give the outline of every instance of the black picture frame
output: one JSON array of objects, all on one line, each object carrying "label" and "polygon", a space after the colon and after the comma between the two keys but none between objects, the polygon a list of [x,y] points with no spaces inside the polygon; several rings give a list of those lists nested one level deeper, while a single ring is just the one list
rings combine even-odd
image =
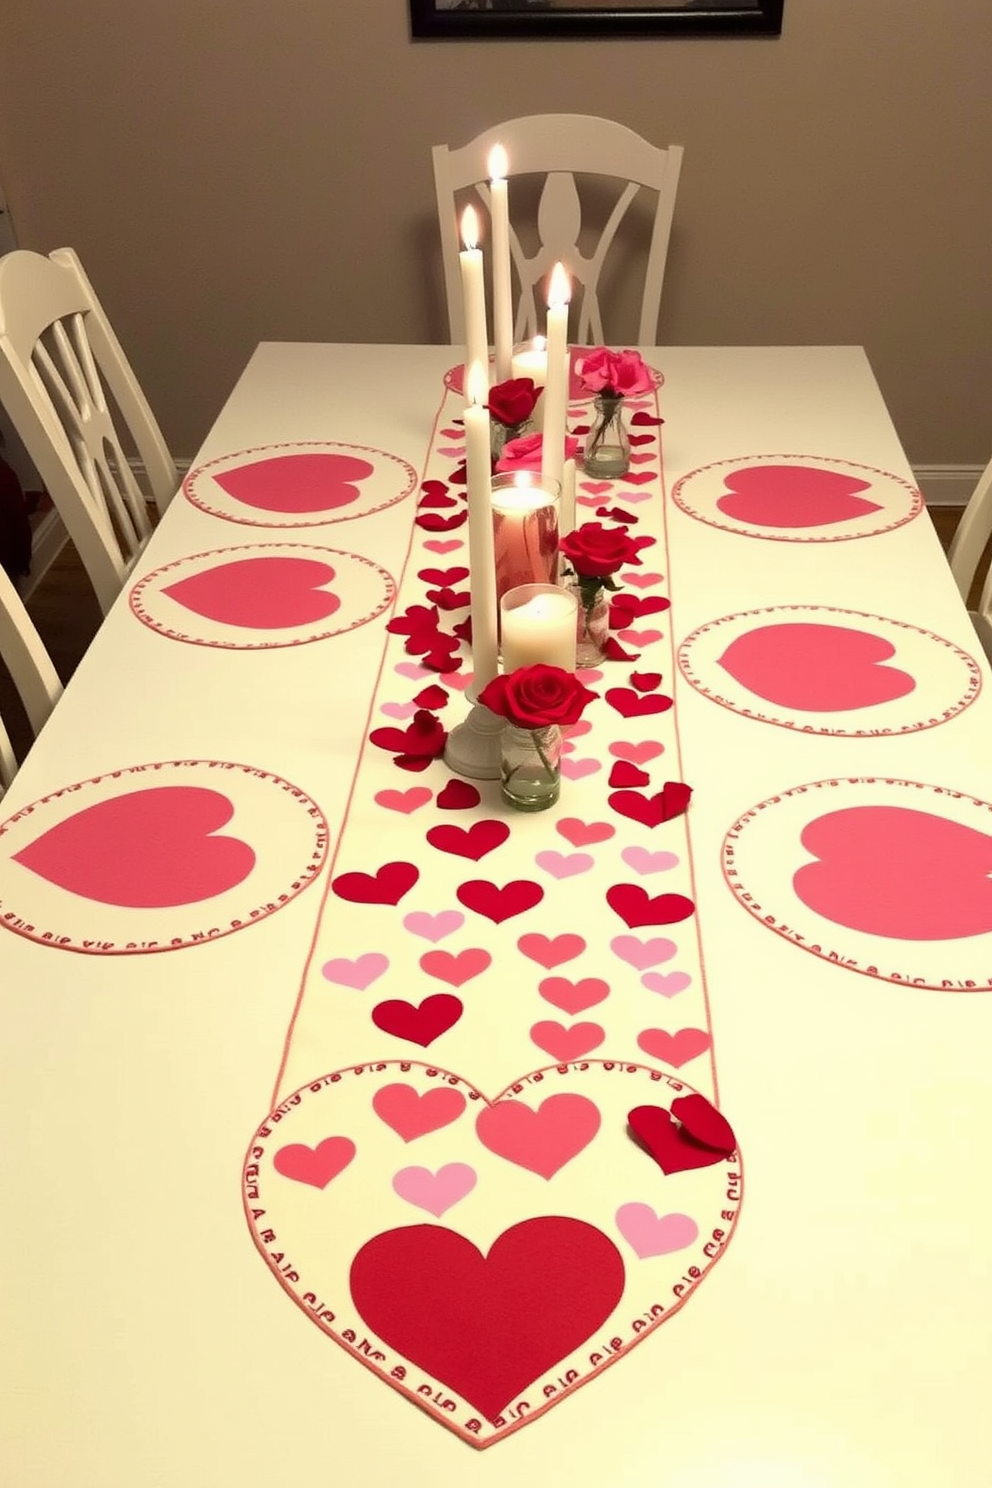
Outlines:
[{"label": "black picture frame", "polygon": [[581,4],[574,0],[409,0],[412,37],[424,39],[557,38],[606,37],[779,36],[782,28],[784,0],[582,0]]}]

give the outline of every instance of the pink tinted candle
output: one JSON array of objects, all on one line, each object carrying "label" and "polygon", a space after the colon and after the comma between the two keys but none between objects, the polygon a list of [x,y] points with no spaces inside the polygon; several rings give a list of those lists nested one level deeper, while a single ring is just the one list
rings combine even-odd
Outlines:
[{"label": "pink tinted candle", "polygon": [[493,545],[497,600],[512,588],[534,583],[554,584],[557,578],[558,522],[558,490],[535,478],[526,471],[507,475],[496,475],[492,483]]}]

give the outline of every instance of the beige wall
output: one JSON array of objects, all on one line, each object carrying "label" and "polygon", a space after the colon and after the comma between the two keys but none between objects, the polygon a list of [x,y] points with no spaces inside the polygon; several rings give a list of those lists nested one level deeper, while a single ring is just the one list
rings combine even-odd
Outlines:
[{"label": "beige wall", "polygon": [[673,343],[857,342],[865,344],[912,462],[979,464],[992,453],[992,217],[992,3],[982,0],[786,0],[784,34],[777,40],[410,42],[405,0],[0,0],[0,169],[21,243],[43,250],[69,242],[79,250],[180,457],[193,454],[254,343],[261,338],[393,341],[445,340],[431,195],[430,145],[462,142],[498,119],[535,111],[599,112],[618,118],[650,138],[687,147],[659,334]]}]

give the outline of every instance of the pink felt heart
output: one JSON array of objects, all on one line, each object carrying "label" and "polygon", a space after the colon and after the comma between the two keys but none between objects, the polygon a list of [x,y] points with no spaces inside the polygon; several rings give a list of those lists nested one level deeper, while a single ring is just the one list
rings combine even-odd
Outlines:
[{"label": "pink felt heart", "polygon": [[801,834],[802,847],[817,860],[797,869],[792,884],[802,902],[825,919],[868,934],[910,941],[952,940],[992,932],[992,837],[967,826],[927,812],[882,805],[845,808],[810,821]]},{"label": "pink felt heart", "polygon": [[423,911],[413,911],[405,916],[403,922],[404,928],[410,933],[436,944],[458,930],[464,923],[464,917],[460,911],[448,910],[434,914]]},{"label": "pink felt heart", "polygon": [[896,653],[889,640],[870,632],[825,624],[790,623],[764,626],[737,637],[719,659],[719,664],[749,691],[780,706],[804,711],[839,712],[882,704],[907,695],[917,686],[913,677],[904,671],[882,665]]},{"label": "pink felt heart", "polygon": [[659,583],[663,582],[664,575],[655,572],[639,573],[635,571],[625,571],[619,576],[624,584],[639,588],[647,588]]},{"label": "pink felt heart", "polygon": [[425,953],[420,959],[419,965],[426,974],[457,988],[478,976],[490,966],[493,957],[486,951],[478,948],[467,948],[456,953],[440,950]]},{"label": "pink felt heart", "polygon": [[615,829],[610,823],[602,822],[587,823],[577,818],[561,818],[556,823],[556,830],[574,847],[590,846],[610,839],[615,833]]},{"label": "pink felt heart", "polygon": [[612,886],[606,893],[607,902],[630,929],[679,923],[692,915],[696,909],[693,902],[684,896],[676,894],[663,894],[652,898],[645,889],[637,885],[620,884]]},{"label": "pink felt heart", "polygon": [[675,971],[670,973],[646,972],[641,978],[642,985],[648,990],[668,998],[676,995],[687,988],[691,983],[691,976],[683,972]]},{"label": "pink felt heart", "polygon": [[668,851],[653,852],[639,845],[633,845],[622,850],[621,859],[636,872],[643,876],[668,871],[678,866],[680,860],[676,854]]},{"label": "pink felt heart", "polygon": [[541,996],[570,1015],[574,1015],[604,1000],[610,993],[609,984],[601,979],[595,978],[583,978],[576,982],[564,977],[547,977],[540,982],[538,990]]},{"label": "pink felt heart", "polygon": [[685,1028],[673,1033],[658,1029],[643,1030],[638,1036],[637,1045],[651,1057],[678,1068],[696,1058],[711,1047],[710,1035],[704,1030],[693,1028]]},{"label": "pink felt heart", "polygon": [[442,672],[441,681],[448,687],[463,691],[470,685],[473,679],[473,673],[459,671],[447,672]]},{"label": "pink felt heart", "polygon": [[638,630],[634,628],[623,628],[618,633],[619,637],[627,644],[642,648],[661,640],[664,634],[660,631],[655,629]]},{"label": "pink felt heart", "polygon": [[349,1165],[355,1156],[356,1148],[354,1142],[347,1138],[333,1135],[323,1140],[314,1149],[302,1144],[288,1144],[277,1150],[273,1159],[273,1165],[278,1173],[289,1179],[323,1189]]},{"label": "pink felt heart", "polygon": [[551,970],[579,956],[586,948],[586,942],[580,935],[567,933],[561,934],[552,938],[540,933],[529,933],[520,937],[517,944],[521,952],[546,970]]},{"label": "pink felt heart", "polygon": [[574,1094],[558,1094],[546,1098],[535,1111],[520,1099],[500,1101],[481,1110],[476,1119],[476,1133],[483,1146],[505,1160],[549,1180],[591,1143],[601,1126],[601,1114],[596,1104],[583,1096]]},{"label": "pink felt heart", "polygon": [[395,1083],[379,1088],[373,1097],[372,1104],[377,1116],[407,1143],[433,1131],[441,1129],[458,1119],[465,1108],[465,1098],[460,1091],[443,1087],[420,1092],[414,1087],[404,1083]]},{"label": "pink felt heart", "polygon": [[373,473],[374,467],[368,460],[331,452],[300,453],[267,457],[214,475],[215,482],[230,496],[245,505],[266,511],[297,514],[335,510],[354,502],[361,493],[353,482],[363,480]]},{"label": "pink felt heart", "polygon": [[606,1033],[600,1025],[590,1022],[576,1023],[567,1028],[556,1020],[542,1020],[532,1026],[530,1033],[532,1041],[560,1064],[583,1058],[603,1043]]},{"label": "pink felt heart", "polygon": [[614,954],[636,969],[642,971],[671,959],[677,952],[677,944],[666,938],[652,938],[645,942],[632,935],[620,935],[611,940],[610,944]]},{"label": "pink felt heart", "polygon": [[608,493],[611,489],[611,483],[608,481],[581,481],[578,484],[580,490],[598,498],[599,497]]},{"label": "pink felt heart", "polygon": [[461,884],[456,891],[456,896],[465,907],[499,924],[536,906],[544,898],[544,890],[537,884],[529,880],[514,880],[500,887],[488,880],[472,880]]},{"label": "pink felt heart", "polygon": [[412,680],[421,680],[429,675],[428,671],[417,663],[405,661],[397,664],[394,668],[396,674]]},{"label": "pink felt heart", "polygon": [[418,705],[414,700],[406,703],[387,702],[382,704],[379,711],[385,716],[399,720],[405,720],[413,717],[418,709]]},{"label": "pink felt heart", "polygon": [[664,751],[664,745],[655,741],[642,741],[637,743],[626,741],[618,741],[608,746],[610,754],[619,759],[628,761],[635,764],[642,765],[661,755]]},{"label": "pink felt heart", "polygon": [[376,1005],[372,1011],[372,1020],[381,1030],[398,1038],[426,1047],[457,1023],[463,1013],[463,1003],[451,994],[433,994],[417,1005],[402,999],[391,999]]},{"label": "pink felt heart", "polygon": [[340,609],[340,599],[324,587],[335,578],[335,570],[329,563],[295,557],[255,557],[228,562],[196,573],[164,588],[163,592],[186,609],[218,623],[242,628],[277,629],[316,624]]},{"label": "pink felt heart", "polygon": [[425,1167],[413,1166],[402,1169],[395,1174],[392,1181],[393,1190],[402,1198],[413,1205],[439,1217],[465,1197],[476,1186],[477,1174],[471,1166],[461,1163],[448,1163],[434,1172]]},{"label": "pink felt heart", "polygon": [[129,908],[163,908],[200,902],[231,890],[246,879],[256,864],[255,850],[236,837],[215,835],[234,817],[234,807],[228,797],[217,791],[191,786],[161,786],[122,794],[86,808],[57,823],[12,856],[16,862],[60,888],[89,900]]},{"label": "pink felt heart", "polygon": [[577,759],[569,757],[563,757],[560,762],[561,774],[566,778],[572,780],[582,779],[600,770],[601,765],[598,760],[591,758],[585,758]]},{"label": "pink felt heart", "polygon": [[719,510],[733,519],[751,524],[782,529],[793,529],[832,525],[865,516],[882,509],[879,504],[856,494],[870,489],[870,482],[840,472],[814,467],[771,463],[742,468],[726,477],[724,483],[728,493],[720,497],[716,504]]},{"label": "pink felt heart", "polygon": [[437,554],[442,555],[458,550],[464,546],[464,542],[460,539],[429,539],[424,541],[423,545],[425,549]]},{"label": "pink felt heart", "polygon": [[591,855],[584,853],[563,854],[554,850],[545,850],[536,854],[535,861],[538,866],[558,880],[575,876],[591,870],[595,862]]},{"label": "pink felt heart", "polygon": [[432,799],[432,791],[426,787],[412,787],[404,791],[387,789],[377,792],[374,798],[377,803],[387,809],[406,815],[411,814]]},{"label": "pink felt heart", "polygon": [[389,958],[382,953],[368,952],[353,960],[348,958],[333,958],[322,965],[322,975],[329,981],[357,990],[365,990],[383,975],[389,966]]},{"label": "pink felt heart", "polygon": [[615,1215],[617,1227],[640,1259],[669,1254],[688,1247],[697,1239],[699,1232],[698,1225],[690,1216],[679,1213],[668,1213],[660,1217],[648,1203],[632,1202],[620,1206]]}]

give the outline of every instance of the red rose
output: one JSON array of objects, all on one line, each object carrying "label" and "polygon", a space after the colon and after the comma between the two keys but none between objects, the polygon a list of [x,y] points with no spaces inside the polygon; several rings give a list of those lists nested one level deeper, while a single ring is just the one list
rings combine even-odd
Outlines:
[{"label": "red rose", "polygon": [[623,527],[607,528],[600,523],[586,523],[560,540],[559,550],[571,563],[577,574],[583,577],[608,579],[626,564],[639,564],[638,546]]},{"label": "red rose", "polygon": [[496,677],[480,691],[479,700],[494,713],[504,718],[517,727],[534,731],[552,726],[568,727],[578,722],[586,705],[600,695],[585,687],[574,674],[558,667],[537,663]]},{"label": "red rose", "polygon": [[526,421],[531,417],[540,392],[535,386],[532,378],[519,378],[508,380],[493,386],[489,392],[489,400],[487,406],[493,418],[509,427],[514,427]]}]

